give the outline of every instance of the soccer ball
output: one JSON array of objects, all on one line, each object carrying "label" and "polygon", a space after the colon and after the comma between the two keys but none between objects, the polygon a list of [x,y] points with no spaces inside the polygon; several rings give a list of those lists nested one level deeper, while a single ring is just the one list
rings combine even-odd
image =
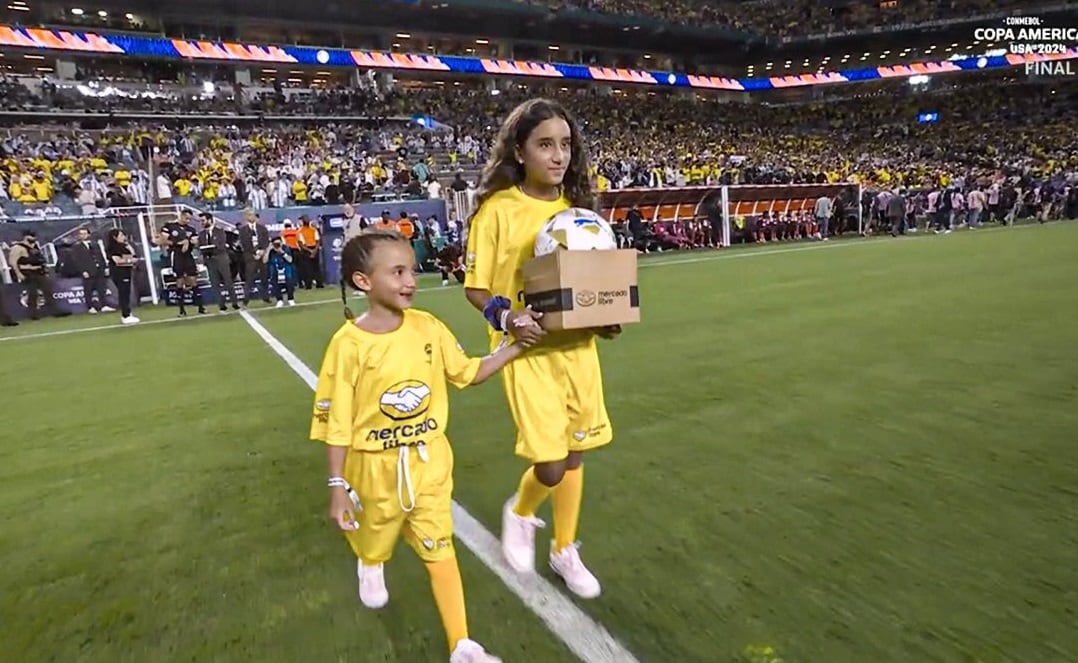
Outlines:
[{"label": "soccer ball", "polygon": [[579,208],[571,208],[558,213],[543,225],[536,238],[534,255],[538,257],[552,253],[560,248],[570,250],[609,250],[618,248],[614,232],[606,220],[591,210]]}]

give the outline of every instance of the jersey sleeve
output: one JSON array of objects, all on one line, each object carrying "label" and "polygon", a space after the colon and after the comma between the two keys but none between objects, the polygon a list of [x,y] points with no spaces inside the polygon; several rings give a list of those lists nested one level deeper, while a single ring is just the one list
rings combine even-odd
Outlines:
[{"label": "jersey sleeve", "polygon": [[352,440],[355,387],[358,380],[359,364],[357,351],[354,344],[342,338],[334,338],[327,348],[320,371],[316,388],[310,432],[310,439],[323,442],[335,446],[351,446]]},{"label": "jersey sleeve", "polygon": [[434,322],[447,380],[458,388],[464,388],[472,384],[479,370],[481,359],[469,357],[451,331],[439,320],[434,317]]},{"label": "jersey sleeve", "polygon": [[[465,265],[465,278],[464,287],[492,291],[496,258],[496,214],[489,205],[483,205],[472,218],[468,238]],[[491,293],[496,295],[505,293]]]}]

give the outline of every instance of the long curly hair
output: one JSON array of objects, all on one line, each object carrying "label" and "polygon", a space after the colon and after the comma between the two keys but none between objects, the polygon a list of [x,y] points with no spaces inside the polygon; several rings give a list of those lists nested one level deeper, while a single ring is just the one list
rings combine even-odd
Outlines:
[{"label": "long curly hair", "polygon": [[589,173],[589,153],[578,125],[571,113],[556,101],[544,98],[536,98],[522,103],[512,110],[503,122],[496,137],[491,154],[482,171],[477,191],[477,208],[496,192],[518,185],[525,180],[524,166],[515,158],[515,150],[523,146],[537,126],[548,119],[561,118],[569,125],[571,140],[571,157],[565,173],[562,185],[562,192],[574,207],[594,209],[596,205],[596,196],[591,187]]}]

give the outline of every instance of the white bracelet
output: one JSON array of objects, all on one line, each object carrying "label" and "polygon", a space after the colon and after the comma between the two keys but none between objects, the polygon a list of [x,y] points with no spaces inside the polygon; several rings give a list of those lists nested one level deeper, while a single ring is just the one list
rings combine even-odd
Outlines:
[{"label": "white bracelet", "polygon": [[328,487],[337,487],[348,488],[349,485],[345,479],[341,477],[332,477],[328,479],[327,484]]},{"label": "white bracelet", "polygon": [[512,309],[507,309],[503,311],[500,317],[500,321],[501,327],[503,332],[508,332],[507,323],[509,317],[512,312]]}]

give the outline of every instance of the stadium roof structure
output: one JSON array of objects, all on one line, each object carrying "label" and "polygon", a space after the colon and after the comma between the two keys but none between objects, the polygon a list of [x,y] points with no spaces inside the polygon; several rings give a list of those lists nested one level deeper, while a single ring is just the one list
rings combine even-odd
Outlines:
[{"label": "stadium roof structure", "polygon": [[412,0],[355,0],[321,3],[313,13],[310,5],[283,0],[186,0],[179,2],[164,0],[97,0],[94,5],[111,12],[141,11],[166,20],[197,25],[210,21],[221,23],[230,20],[241,24],[255,21],[259,23],[278,22],[319,29],[344,26],[389,31],[407,29],[411,31],[499,39],[564,43],[571,37],[572,43],[599,48],[673,54],[683,54],[742,46],[758,38],[748,33],[712,28],[678,25],[635,17],[614,16],[569,9],[553,10],[510,0],[439,0],[431,2]]}]

